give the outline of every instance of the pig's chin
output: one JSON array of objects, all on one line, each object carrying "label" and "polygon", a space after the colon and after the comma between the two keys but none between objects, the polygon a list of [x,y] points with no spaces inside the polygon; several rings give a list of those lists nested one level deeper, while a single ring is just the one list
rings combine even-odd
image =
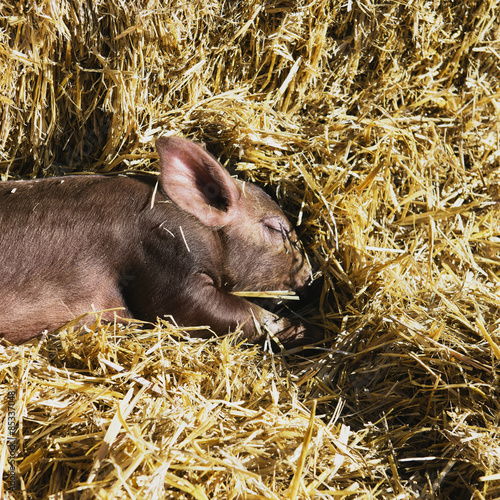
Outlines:
[{"label": "pig's chin", "polygon": [[292,291],[298,291],[298,284],[294,280],[290,279],[286,279],[281,282],[274,280],[272,283],[266,282],[265,278],[261,279],[257,279],[250,281],[243,282],[243,280],[237,281],[235,285],[231,287],[231,291],[236,292],[242,292],[246,291],[251,292]]},{"label": "pig's chin", "polygon": [[299,293],[305,288],[304,284],[300,283],[292,277],[284,280],[280,283],[275,283],[272,285],[268,285],[264,288],[259,289],[262,291],[274,291],[295,292]]}]

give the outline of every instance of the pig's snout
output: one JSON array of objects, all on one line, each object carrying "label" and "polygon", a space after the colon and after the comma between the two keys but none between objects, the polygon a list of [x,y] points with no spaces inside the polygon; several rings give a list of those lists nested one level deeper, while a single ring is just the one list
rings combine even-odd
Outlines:
[{"label": "pig's snout", "polygon": [[319,295],[323,287],[324,279],[322,275],[317,276],[316,274],[320,267],[313,261],[311,262],[306,258],[302,267],[296,274],[295,279],[296,286],[295,290],[302,299],[308,300]]},{"label": "pig's snout", "polygon": [[295,275],[296,288],[298,292],[302,292],[308,285],[308,284],[312,282],[312,269],[309,263],[305,259],[304,264],[298,272],[296,276]]}]

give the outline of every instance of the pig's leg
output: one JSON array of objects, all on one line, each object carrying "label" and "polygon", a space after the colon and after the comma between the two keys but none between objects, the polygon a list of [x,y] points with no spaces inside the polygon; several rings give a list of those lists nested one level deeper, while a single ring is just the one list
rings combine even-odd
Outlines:
[{"label": "pig's leg", "polygon": [[194,325],[207,325],[217,334],[222,335],[234,330],[240,326],[246,339],[252,342],[263,342],[267,336],[264,330],[260,331],[255,321],[266,328],[286,345],[298,345],[319,340],[319,331],[315,328],[310,326],[306,327],[299,323],[293,323],[284,318],[279,318],[268,311],[238,296],[233,295],[217,288],[212,279],[207,274],[197,274],[191,279],[192,283],[187,288],[180,301],[185,306],[173,312],[173,317],[180,324],[185,326]]}]

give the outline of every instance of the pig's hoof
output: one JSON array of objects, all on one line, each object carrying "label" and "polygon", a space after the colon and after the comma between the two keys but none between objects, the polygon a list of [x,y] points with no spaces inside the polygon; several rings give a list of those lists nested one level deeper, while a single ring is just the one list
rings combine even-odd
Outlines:
[{"label": "pig's hoof", "polygon": [[324,341],[324,334],[322,329],[310,324],[297,323],[293,323],[281,331],[275,336],[283,345],[287,349],[318,343]]}]

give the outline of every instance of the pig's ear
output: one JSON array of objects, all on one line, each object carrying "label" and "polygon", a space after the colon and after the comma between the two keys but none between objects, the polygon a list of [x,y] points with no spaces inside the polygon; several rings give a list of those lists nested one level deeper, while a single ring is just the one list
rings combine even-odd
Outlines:
[{"label": "pig's ear", "polygon": [[222,226],[232,221],[238,214],[238,201],[240,193],[234,181],[226,170],[208,153],[194,142],[177,137],[161,137],[156,142],[156,147],[160,157],[161,181],[164,190],[171,200],[184,210],[197,218],[206,226]]}]

